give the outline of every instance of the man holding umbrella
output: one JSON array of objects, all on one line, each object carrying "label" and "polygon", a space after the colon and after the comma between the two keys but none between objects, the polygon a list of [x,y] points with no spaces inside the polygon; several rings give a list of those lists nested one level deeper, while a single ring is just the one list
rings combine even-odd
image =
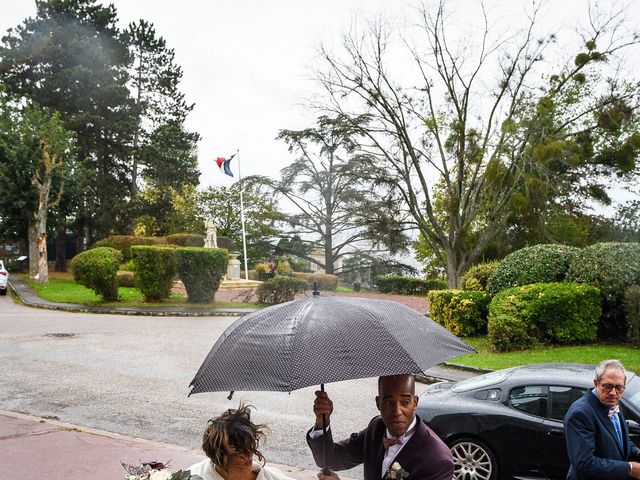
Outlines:
[{"label": "man holding umbrella", "polygon": [[[415,379],[412,375],[379,376],[378,385],[378,395],[375,399],[380,415],[372,419],[367,427],[359,433],[353,433],[349,438],[336,443],[332,439],[330,427],[323,434],[323,421],[328,427],[333,408],[333,403],[324,391],[317,391],[314,404],[315,426],[307,433],[307,440],[317,465],[323,466],[323,443],[326,457],[326,467],[336,470],[348,469],[363,463],[365,480],[395,479],[424,480],[449,480],[453,477],[454,465],[450,450],[442,441],[415,413],[419,398],[415,393]],[[317,476],[322,480],[335,479],[336,475],[326,475],[322,473]]]}]

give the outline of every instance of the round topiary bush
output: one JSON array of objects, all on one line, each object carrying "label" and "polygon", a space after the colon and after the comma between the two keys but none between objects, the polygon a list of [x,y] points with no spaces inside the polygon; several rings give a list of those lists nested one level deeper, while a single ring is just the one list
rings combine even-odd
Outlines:
[{"label": "round topiary bush", "polygon": [[201,248],[195,247],[176,248],[177,270],[180,278],[184,283],[187,293],[189,302],[194,303],[207,303],[211,302],[226,272],[228,263],[228,258],[227,251],[222,249]]},{"label": "round topiary bush", "polygon": [[626,326],[624,316],[624,293],[627,287],[634,285],[640,285],[640,243],[633,243],[598,243],[584,248],[574,258],[567,273],[566,280],[574,282],[585,283],[599,287],[604,299],[599,336],[617,338],[625,335]]},{"label": "round topiary bush", "polygon": [[567,281],[586,283],[597,286],[608,300],[614,301],[622,297],[627,286],[640,284],[640,243],[599,243],[583,248],[572,262],[567,273]]},{"label": "round topiary bush", "polygon": [[499,265],[500,261],[495,260],[488,262],[480,263],[472,266],[462,275],[461,282],[461,288],[464,290],[479,291],[483,291],[487,290],[487,283],[489,278]]},{"label": "round topiary bush", "polygon": [[601,314],[600,291],[595,287],[589,285],[564,282],[566,283],[536,283],[501,291],[494,297],[489,306],[488,327],[489,338],[497,351],[507,351],[512,349],[529,347],[541,342],[564,343],[591,341],[596,340],[598,321]]},{"label": "round topiary bush", "polygon": [[122,255],[118,250],[108,247],[99,247],[88,250],[77,255],[72,260],[70,265],[74,276],[74,280],[79,284],[91,289],[98,295],[102,296],[104,300],[110,301],[114,301],[118,299],[118,281],[117,272],[122,260]]},{"label": "round topiary bush", "polygon": [[136,284],[145,297],[145,301],[157,301],[169,297],[171,290],[173,280],[176,274],[176,265],[175,248],[170,247],[146,246],[133,246],[131,249],[135,264],[135,278]]},{"label": "round topiary bush", "polygon": [[573,259],[580,250],[574,247],[554,244],[542,244],[524,248],[510,254],[503,259],[488,278],[487,285],[487,291],[494,295],[500,291],[508,288],[535,283],[560,282],[564,280],[568,269]]}]

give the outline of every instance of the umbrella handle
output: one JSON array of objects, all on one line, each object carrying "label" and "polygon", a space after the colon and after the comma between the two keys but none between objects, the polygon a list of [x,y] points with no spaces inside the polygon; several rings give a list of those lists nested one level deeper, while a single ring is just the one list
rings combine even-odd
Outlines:
[{"label": "umbrella handle", "polygon": [[[327,421],[326,414],[323,414],[322,418],[323,428],[323,440],[322,444],[323,450],[323,463],[322,474],[329,477],[332,473],[331,469],[327,468],[326,453],[325,445],[327,425]],[[324,392],[324,384],[321,384],[321,391]]]}]

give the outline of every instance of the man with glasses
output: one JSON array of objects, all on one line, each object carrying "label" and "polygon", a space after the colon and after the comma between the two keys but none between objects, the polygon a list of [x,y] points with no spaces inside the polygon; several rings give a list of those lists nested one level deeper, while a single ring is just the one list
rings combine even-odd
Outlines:
[{"label": "man with glasses", "polygon": [[570,465],[567,480],[617,480],[629,478],[640,479],[640,463],[634,460],[640,460],[640,449],[631,442],[627,426],[620,408],[619,403],[625,390],[626,374],[624,367],[618,360],[605,360],[595,369],[594,388],[572,404],[564,418],[565,434]]}]

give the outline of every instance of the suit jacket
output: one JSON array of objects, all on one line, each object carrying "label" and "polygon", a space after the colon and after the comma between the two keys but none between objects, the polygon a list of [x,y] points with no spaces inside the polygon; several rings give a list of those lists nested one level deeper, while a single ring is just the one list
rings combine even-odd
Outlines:
[{"label": "suit jacket", "polygon": [[[322,444],[325,443],[327,463],[327,467],[337,471],[351,468],[362,463],[364,464],[364,480],[378,480],[382,478],[381,471],[385,453],[383,442],[387,429],[379,415],[371,420],[367,428],[358,433],[354,433],[347,439],[334,443],[330,429],[326,434],[312,440],[307,433],[307,441],[310,447],[317,465],[322,467]],[[398,462],[404,470],[410,473],[406,480],[452,480],[454,466],[451,453],[446,444],[417,416],[416,430],[393,461]]]},{"label": "suit jacket", "polygon": [[592,392],[588,391],[584,396],[573,403],[564,417],[565,437],[570,464],[567,480],[616,480],[628,478],[629,467],[628,461],[639,455],[640,451],[630,440],[627,426],[621,410],[619,414],[623,442],[621,447],[611,420],[608,416],[608,410]]}]

